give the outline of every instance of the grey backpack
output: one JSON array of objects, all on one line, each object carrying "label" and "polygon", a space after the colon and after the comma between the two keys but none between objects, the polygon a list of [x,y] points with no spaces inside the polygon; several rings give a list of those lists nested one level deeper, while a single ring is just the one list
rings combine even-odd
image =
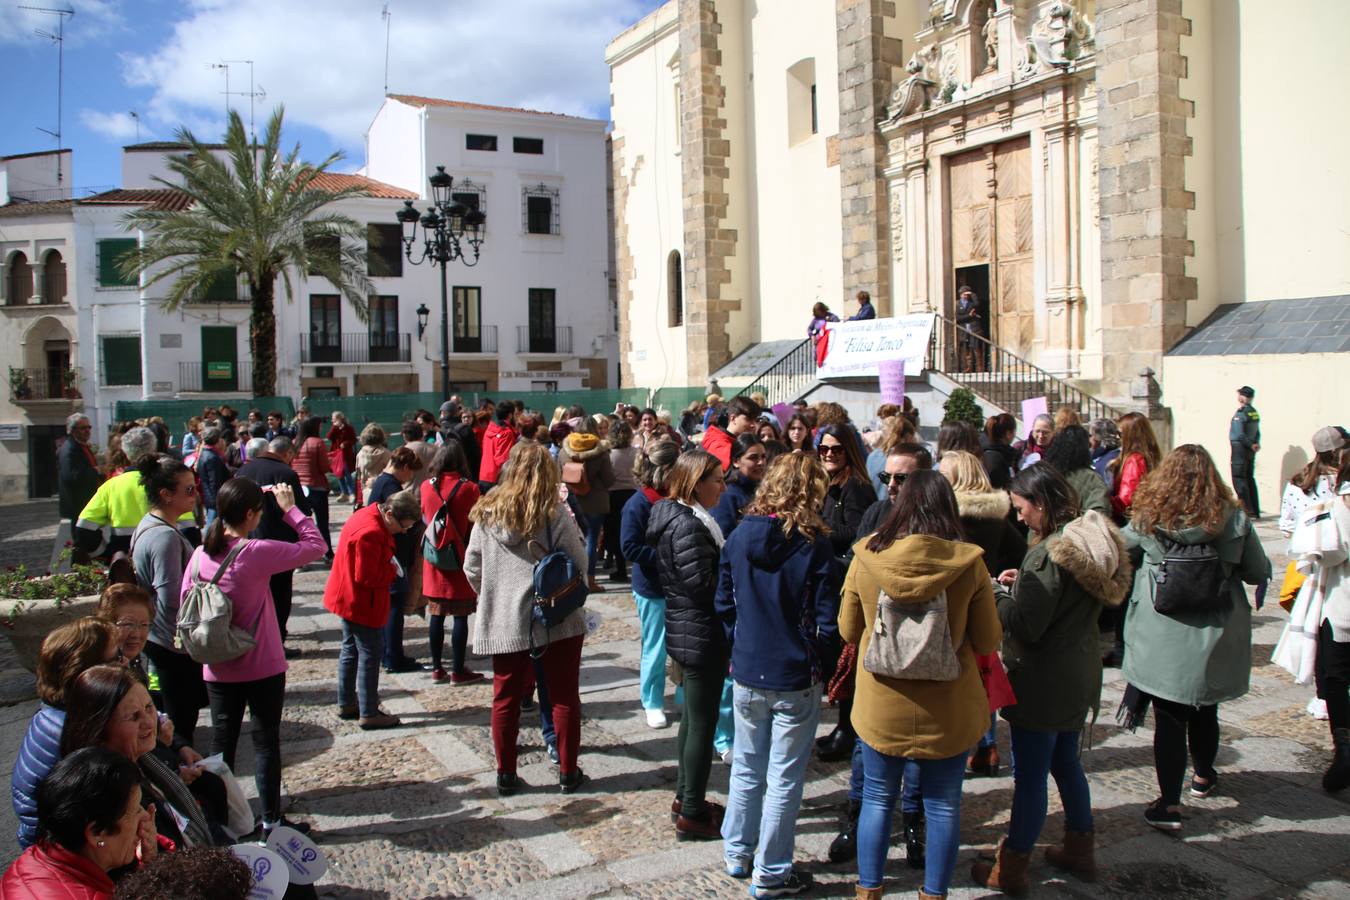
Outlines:
[{"label": "grey backpack", "polygon": [[950,681],[957,679],[961,673],[961,665],[952,641],[946,594],[945,589],[929,601],[899,603],[883,592],[879,594],[873,632],[863,660],[863,667],[873,675],[891,678],[915,680]]},{"label": "grey backpack", "polygon": [[256,634],[262,615],[264,604],[260,604],[259,612],[251,629],[247,631],[232,624],[233,602],[219,586],[219,582],[239,553],[250,542],[246,538],[236,544],[222,562],[213,578],[206,582],[200,580],[200,554],[196,557],[190,573],[191,585],[180,604],[176,629],[175,645],[187,653],[195,662],[211,665],[236,659],[256,647]]}]

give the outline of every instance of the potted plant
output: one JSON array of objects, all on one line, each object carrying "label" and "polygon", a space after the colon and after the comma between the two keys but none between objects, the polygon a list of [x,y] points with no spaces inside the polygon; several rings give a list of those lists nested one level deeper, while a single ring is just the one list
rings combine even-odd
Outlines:
[{"label": "potted plant", "polygon": [[31,397],[32,389],[27,369],[9,367],[9,382],[12,398],[16,400],[23,400]]},{"label": "potted plant", "polygon": [[68,368],[62,371],[62,378],[63,396],[67,399],[75,400],[82,399],[82,394],[79,388],[80,377],[78,371],[72,368]]},{"label": "potted plant", "polygon": [[7,567],[0,573],[0,628],[8,637],[20,664],[30,672],[35,672],[42,642],[54,628],[94,613],[102,590],[106,582],[106,572],[98,565],[72,565],[69,572],[32,577],[23,565]]}]

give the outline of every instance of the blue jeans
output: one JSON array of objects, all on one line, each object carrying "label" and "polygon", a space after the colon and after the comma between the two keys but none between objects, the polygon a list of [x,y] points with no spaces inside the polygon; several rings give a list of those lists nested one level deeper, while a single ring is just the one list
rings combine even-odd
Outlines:
[{"label": "blue jeans", "polygon": [[342,707],[351,707],[355,698],[361,718],[372,716],[378,712],[378,686],[384,641],[383,629],[364,626],[344,619],[342,623],[342,636],[338,661],[338,704]]},{"label": "blue jeans", "polygon": [[1081,765],[1079,747],[1081,731],[1057,732],[1034,731],[1011,725],[1012,762],[1014,785],[1011,818],[1007,843],[1010,849],[1020,853],[1031,853],[1043,827],[1047,812],[1047,780],[1052,774],[1058,787],[1064,812],[1066,830],[1091,833],[1093,826],[1089,785]]},{"label": "blue jeans", "polygon": [[737,683],[734,688],[735,741],[726,812],[722,825],[725,857],[728,865],[740,864],[754,855],[754,884],[769,887],[784,882],[792,872],[796,821],[803,794],[805,772],[810,756],[820,712],[821,688],[818,684],[805,690],[790,692],[759,691]]},{"label": "blue jeans", "polygon": [[996,739],[997,714],[991,712],[991,724],[989,729],[985,734],[981,736],[977,745],[980,749],[996,747]]},{"label": "blue jeans", "polygon": [[355,492],[355,479],[353,474],[349,472],[343,476],[338,481],[340,493],[349,496],[354,496]]},{"label": "blue jeans", "polygon": [[546,745],[557,745],[556,731],[553,718],[553,708],[549,698],[542,657],[532,661],[537,693],[537,704],[540,723],[541,736]]},{"label": "blue jeans", "polygon": [[[902,813],[911,815],[922,813],[922,797],[919,786],[920,776],[918,762],[906,759],[903,774],[900,802]],[[864,774],[863,751],[863,743],[861,739],[856,739],[851,761],[851,769],[848,796],[850,800],[861,803],[863,796]]]},{"label": "blue jeans", "polygon": [[605,514],[588,514],[584,516],[587,528],[585,546],[587,558],[587,574],[592,577],[595,575],[601,535],[606,516]]},{"label": "blue jeans", "polygon": [[648,598],[634,592],[634,596],[640,625],[641,643],[640,672],[640,695],[643,708],[649,710],[662,710],[664,706],[664,690],[666,655],[665,611],[666,603],[665,598]]},{"label": "blue jeans", "polygon": [[936,895],[946,895],[956,863],[960,839],[960,806],[966,759],[964,752],[948,759],[908,761],[901,757],[888,756],[861,742],[864,766],[864,791],[857,836],[859,885],[865,888],[876,888],[882,886],[895,802],[900,792],[900,782],[907,766],[916,766],[927,825],[924,879],[924,892]]},{"label": "blue jeans", "polygon": [[721,697],[719,703],[719,713],[714,734],[714,750],[720,755],[733,747],[734,737],[736,729],[733,710],[733,694],[735,686],[734,680],[728,675],[723,684]]}]

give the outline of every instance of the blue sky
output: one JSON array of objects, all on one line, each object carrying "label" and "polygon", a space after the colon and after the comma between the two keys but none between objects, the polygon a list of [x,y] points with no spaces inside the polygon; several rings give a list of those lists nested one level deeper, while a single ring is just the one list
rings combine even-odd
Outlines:
[{"label": "blue sky", "polygon": [[[78,0],[23,0],[23,5],[74,8],[65,33],[63,143],[74,150],[74,182],[77,192],[119,186],[121,146],[136,142],[138,114],[141,140],[170,140],[179,126],[191,128],[199,138],[216,140],[224,129],[225,77],[221,62],[253,59],[254,89],[267,93],[256,105],[259,128],[277,102],[287,105],[286,145],[301,142],[304,158],[316,160],[339,148],[348,157],[338,168],[351,169],[362,164],[362,136],[384,95],[385,39],[384,5],[390,10],[389,91],[608,118],[608,71],[603,59],[604,46],[616,34],[659,5],[662,0],[388,0]],[[0,156],[54,148],[54,139],[38,128],[56,130],[57,52],[55,44],[34,31],[56,31],[56,16],[22,10],[17,0],[0,0],[0,122]],[[249,65],[229,62],[230,91],[248,91]],[[235,96],[231,103],[248,117],[248,97]]]}]

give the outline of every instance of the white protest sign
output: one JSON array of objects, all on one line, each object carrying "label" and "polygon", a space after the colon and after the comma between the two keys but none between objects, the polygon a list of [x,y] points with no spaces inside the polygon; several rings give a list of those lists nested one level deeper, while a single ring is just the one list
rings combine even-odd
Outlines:
[{"label": "white protest sign", "polygon": [[290,879],[288,868],[280,856],[265,847],[254,844],[236,844],[231,847],[232,852],[249,866],[254,884],[248,895],[249,900],[279,900],[285,895]]},{"label": "white protest sign", "polygon": [[282,825],[272,831],[266,846],[281,858],[289,870],[290,882],[301,885],[313,884],[325,874],[328,865],[325,857],[312,840],[295,829]]},{"label": "white protest sign", "polygon": [[932,313],[918,313],[899,317],[834,323],[826,325],[830,332],[827,355],[816,375],[822,379],[845,377],[878,377],[880,363],[891,361],[903,361],[906,373],[918,373],[923,371],[935,318]]}]

